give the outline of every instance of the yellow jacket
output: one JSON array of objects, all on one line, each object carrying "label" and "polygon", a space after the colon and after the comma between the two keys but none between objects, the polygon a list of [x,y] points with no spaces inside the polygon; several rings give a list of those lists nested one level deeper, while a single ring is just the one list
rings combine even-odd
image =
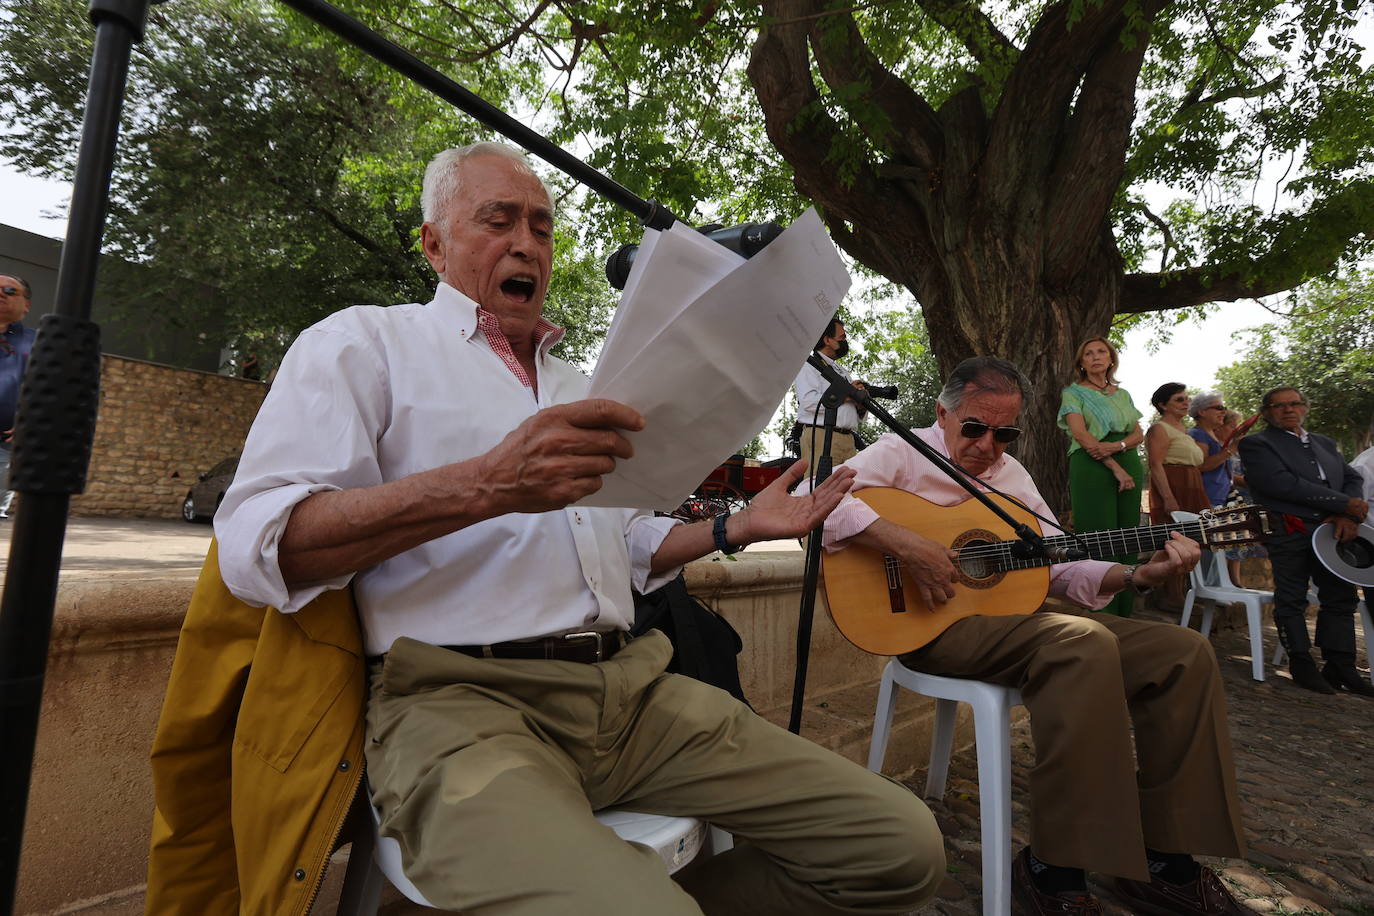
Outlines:
[{"label": "yellow jacket", "polygon": [[152,753],[155,801],[146,907],[148,916],[305,915],[314,901],[328,860],[362,777],[365,670],[360,630],[349,590],[328,591],[294,615],[248,606],[231,595],[220,578],[216,546],[212,543],[185,618]]}]

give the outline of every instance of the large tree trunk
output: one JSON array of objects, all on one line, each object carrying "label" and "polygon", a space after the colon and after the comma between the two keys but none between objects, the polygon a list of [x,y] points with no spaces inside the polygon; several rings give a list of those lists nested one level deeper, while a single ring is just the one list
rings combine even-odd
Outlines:
[{"label": "large tree trunk", "polygon": [[1015,363],[1029,378],[1036,389],[1023,408],[1020,422],[1027,433],[1010,451],[1027,467],[1051,507],[1062,516],[1070,509],[1067,492],[1067,437],[1057,426],[1060,392],[1072,374],[1074,353],[1082,340],[1106,333],[1118,299],[1122,273],[1115,247],[1107,237],[1098,253],[1065,289],[1050,289],[1042,277],[1027,275],[1023,265],[1037,263],[1034,257],[1007,259],[1002,240],[969,238],[963,247],[943,258],[942,269],[902,279],[924,307],[925,318],[942,374],[947,376],[958,362],[973,355],[995,355]]},{"label": "large tree trunk", "polygon": [[[764,112],[770,139],[793,167],[797,191],[819,204],[834,240],[857,260],[910,290],[921,305],[942,373],[969,356],[987,354],[1009,359],[1024,370],[1038,390],[1023,408],[1022,422],[1028,433],[1017,449],[1054,511],[1067,512],[1066,439],[1056,424],[1060,390],[1067,380],[1077,342],[1106,332],[1120,302],[1125,271],[1107,218],[1121,179],[1134,106],[1134,88],[1148,35],[1126,12],[1127,0],[1106,0],[1078,11],[1069,0],[1049,6],[1020,51],[988,27],[980,34],[1015,62],[991,111],[976,85],[954,93],[937,110],[871,53],[853,20],[815,0],[759,0],[774,23],[761,29],[747,70]],[[881,162],[855,160],[866,155],[852,128],[830,117],[819,97],[814,71],[833,89],[863,101],[845,110],[871,145],[890,151]],[[1165,0],[1144,0],[1142,8],[1152,14]]]}]

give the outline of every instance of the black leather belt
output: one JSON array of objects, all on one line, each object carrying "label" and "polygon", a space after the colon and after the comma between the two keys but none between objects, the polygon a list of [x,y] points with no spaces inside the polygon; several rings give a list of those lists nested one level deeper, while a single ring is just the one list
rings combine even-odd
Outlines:
[{"label": "black leather belt", "polygon": [[[839,434],[854,435],[854,430],[835,428],[832,432]],[[806,428],[824,429],[824,425],[812,424],[807,424],[803,423],[802,426]]]},{"label": "black leather belt", "polygon": [[607,632],[585,631],[530,640],[507,642],[482,646],[442,646],[447,649],[480,658],[542,659],[592,663],[604,661],[615,655],[628,641],[625,634],[619,631]]},{"label": "black leather belt", "polygon": [[[535,659],[569,661],[591,664],[610,659],[631,640],[624,631],[609,632],[583,631],[563,635],[485,645],[442,645],[441,648],[478,658]],[[385,655],[368,657],[368,663],[374,664],[384,660]]]}]

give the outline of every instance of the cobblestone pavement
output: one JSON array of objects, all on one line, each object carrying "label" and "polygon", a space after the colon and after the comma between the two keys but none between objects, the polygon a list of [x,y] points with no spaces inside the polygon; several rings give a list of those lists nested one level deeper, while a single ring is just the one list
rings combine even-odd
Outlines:
[{"label": "cobblestone pavement", "polygon": [[[1251,681],[1247,631],[1242,627],[1212,634],[1224,678],[1249,850],[1247,859],[1205,859],[1225,879],[1238,899],[1257,913],[1374,916],[1374,707],[1374,700],[1343,693],[1326,697],[1295,687],[1284,672],[1266,665],[1266,682]],[[936,900],[917,913],[981,915],[981,855],[976,758],[971,746],[953,757],[945,799],[928,801],[945,834],[950,872]],[[1027,780],[1034,753],[1025,719],[1012,734],[1014,843],[1017,849],[1026,842]],[[1132,913],[1103,882],[1092,884],[1107,914]],[[924,787],[925,771],[919,770],[908,782],[918,793]],[[1271,624],[1266,627],[1265,645],[1271,654],[1277,637]],[[1141,617],[1165,620],[1163,615],[1147,610]]]}]

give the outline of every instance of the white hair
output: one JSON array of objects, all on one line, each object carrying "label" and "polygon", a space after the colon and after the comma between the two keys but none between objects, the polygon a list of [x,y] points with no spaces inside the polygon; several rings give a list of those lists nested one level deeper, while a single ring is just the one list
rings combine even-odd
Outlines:
[{"label": "white hair", "polygon": [[539,180],[552,209],[553,196],[547,185],[532,169],[525,154],[518,149],[499,142],[484,141],[441,151],[432,159],[426,168],[423,179],[421,204],[423,221],[444,224],[447,219],[446,207],[461,189],[461,164],[469,158],[478,155],[498,155],[515,162],[521,170]]}]

